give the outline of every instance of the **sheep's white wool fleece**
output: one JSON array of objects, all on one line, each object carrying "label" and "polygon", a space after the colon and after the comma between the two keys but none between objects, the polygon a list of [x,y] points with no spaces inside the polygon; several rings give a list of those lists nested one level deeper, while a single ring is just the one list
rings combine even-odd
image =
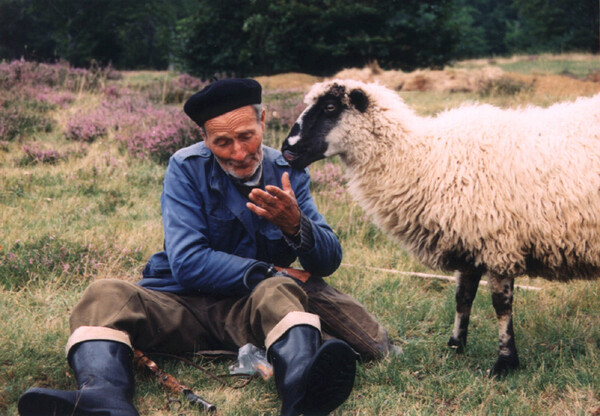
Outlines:
[{"label": "sheep's white wool fleece", "polygon": [[397,239],[429,266],[454,269],[453,259],[487,267],[488,271],[502,275],[536,274],[551,279],[586,278],[599,271],[600,265],[600,96],[579,99],[575,102],[557,104],[545,109],[534,107],[504,110],[488,105],[467,105],[444,112],[435,117],[419,117],[392,91],[379,85],[347,80],[334,80],[314,85],[305,100],[310,105],[333,84],[345,85],[347,93],[358,87],[367,94],[370,103],[365,114],[352,109],[343,113],[338,124],[328,137],[333,137],[347,168],[349,191],[381,228]]}]

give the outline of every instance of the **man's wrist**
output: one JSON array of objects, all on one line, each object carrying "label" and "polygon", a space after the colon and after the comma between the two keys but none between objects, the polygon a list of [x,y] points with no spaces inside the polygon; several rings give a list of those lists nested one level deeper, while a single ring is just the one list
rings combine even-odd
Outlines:
[{"label": "man's wrist", "polygon": [[286,241],[294,250],[307,251],[314,247],[314,238],[312,232],[312,224],[310,220],[302,212],[298,231],[293,235],[287,235],[285,232],[283,235]]}]

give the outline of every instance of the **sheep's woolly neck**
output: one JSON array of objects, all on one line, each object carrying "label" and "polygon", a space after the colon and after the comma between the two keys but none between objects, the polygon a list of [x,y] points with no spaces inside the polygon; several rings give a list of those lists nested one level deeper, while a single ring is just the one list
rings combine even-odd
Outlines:
[{"label": "sheep's woolly neck", "polygon": [[312,103],[334,83],[345,86],[347,91],[359,88],[369,97],[369,107],[365,113],[352,110],[345,112],[333,133],[344,150],[339,154],[348,168],[349,191],[382,229],[397,239],[429,266],[450,269],[478,266],[502,275],[534,274],[550,278],[588,277],[600,271],[600,95],[570,103],[561,103],[546,109],[533,107],[505,110],[488,105],[471,105],[444,112],[434,118],[419,117],[393,92],[379,85],[343,80],[336,80],[316,85],[307,96],[307,103]]}]

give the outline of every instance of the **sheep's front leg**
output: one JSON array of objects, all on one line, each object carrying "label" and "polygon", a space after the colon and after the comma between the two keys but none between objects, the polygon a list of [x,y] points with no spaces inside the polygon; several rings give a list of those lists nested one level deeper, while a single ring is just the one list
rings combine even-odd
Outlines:
[{"label": "sheep's front leg", "polygon": [[473,270],[459,271],[456,273],[457,283],[455,296],[456,304],[456,309],[454,325],[451,337],[447,345],[456,349],[458,353],[462,353],[467,341],[468,328],[472,305],[476,295],[483,270],[475,269]]},{"label": "sheep's front leg", "polygon": [[489,282],[492,298],[492,302],[498,319],[499,343],[498,357],[496,362],[491,371],[490,376],[503,376],[519,366],[519,360],[515,343],[513,325],[512,309],[514,282],[514,278],[507,278],[495,275],[490,275]]}]

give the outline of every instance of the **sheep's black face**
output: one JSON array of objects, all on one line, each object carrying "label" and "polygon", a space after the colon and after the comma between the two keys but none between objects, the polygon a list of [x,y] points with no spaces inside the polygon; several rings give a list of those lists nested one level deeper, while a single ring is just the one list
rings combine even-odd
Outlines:
[{"label": "sheep's black face", "polygon": [[336,126],[340,115],[348,107],[343,104],[339,95],[331,93],[327,93],[321,97],[315,104],[307,108],[295,123],[282,146],[282,151],[283,155],[293,168],[302,169],[315,161],[325,158],[328,145],[326,139],[331,130]]},{"label": "sheep's black face", "polygon": [[342,152],[335,143],[334,135],[330,134],[339,123],[341,115],[351,107],[362,113],[366,111],[369,101],[365,93],[360,89],[355,89],[349,92],[345,86],[336,84],[331,85],[328,91],[319,98],[316,103],[308,107],[299,118],[292,128],[282,147],[283,155],[293,168],[302,169],[313,162]]}]

